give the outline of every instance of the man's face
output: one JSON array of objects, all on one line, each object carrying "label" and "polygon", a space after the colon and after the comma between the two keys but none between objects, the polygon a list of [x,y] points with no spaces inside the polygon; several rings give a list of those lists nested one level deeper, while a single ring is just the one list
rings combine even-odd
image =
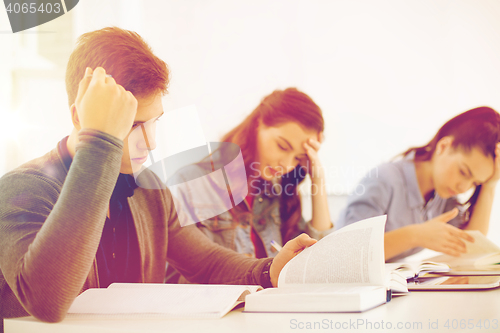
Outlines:
[{"label": "man's face", "polygon": [[155,149],[156,145],[155,136],[156,126],[156,122],[160,117],[164,113],[160,93],[146,98],[137,98],[138,104],[137,112],[132,129],[128,135],[124,139],[123,155],[121,161],[120,173],[131,174],[140,170],[142,164],[146,162],[149,151]]}]

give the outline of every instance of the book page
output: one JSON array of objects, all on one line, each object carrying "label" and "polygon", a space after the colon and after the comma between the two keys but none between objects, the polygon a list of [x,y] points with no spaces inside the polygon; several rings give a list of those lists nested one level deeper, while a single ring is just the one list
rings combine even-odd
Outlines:
[{"label": "book page", "polygon": [[[189,284],[201,290],[206,288],[208,286],[208,288],[229,289],[233,288],[240,289],[244,290],[238,299],[238,301],[244,301],[247,294],[256,292],[263,289],[260,285],[221,285],[209,284],[211,285],[201,284]],[[173,286],[177,284],[150,283],[113,283],[107,287],[109,288],[156,288],[166,288],[164,287],[160,287],[166,285]],[[186,286],[188,285],[182,284],[180,286]],[[178,287],[181,288],[187,288],[185,287]]]},{"label": "book page", "polygon": [[407,285],[407,280],[406,275],[396,270],[389,271],[386,266],[386,281],[385,285],[390,289],[391,289],[393,296],[396,295],[402,295],[408,292]]},{"label": "book page", "polygon": [[286,264],[280,274],[278,282],[279,287],[291,284],[318,283],[340,283],[366,285],[384,285],[385,281],[384,256],[384,228],[386,219],[385,215],[364,220],[347,226],[325,237],[312,246],[305,249],[298,255]]},{"label": "book page", "polygon": [[260,286],[222,285],[193,285],[171,284],[113,284],[106,289],[88,289],[76,298],[68,313],[109,315],[118,314],[160,314],[165,317],[180,318],[219,318],[228,312],[239,302],[244,301],[239,296],[257,291]]},{"label": "book page", "polygon": [[469,242],[462,239],[462,240],[466,245],[467,252],[456,257],[450,255],[442,254],[428,259],[430,260],[445,263],[454,268],[457,267],[494,264],[498,263],[500,255],[500,248],[483,235],[480,231],[477,230],[465,231],[474,238],[475,242]]},{"label": "book page", "polygon": [[479,254],[496,253],[500,253],[500,248],[483,235],[480,231],[476,230],[468,230],[467,233],[474,238],[475,242],[471,242],[463,240],[466,245],[467,250],[466,254]]},{"label": "book page", "polygon": [[449,255],[444,254],[431,258],[433,261],[440,262],[447,264],[449,267],[453,268],[469,266],[480,266],[487,265],[496,264],[500,262],[500,254],[488,253],[484,254],[465,254],[461,254],[461,255],[457,257]]},{"label": "book page", "polygon": [[328,293],[345,294],[358,294],[374,290],[381,287],[379,286],[368,286],[348,285],[322,284],[303,284],[299,285],[290,285],[278,288],[267,289],[264,291],[255,295],[268,294],[281,294],[285,295],[296,294],[318,294],[323,295]]},{"label": "book page", "polygon": [[430,272],[446,272],[450,271],[450,267],[447,264],[430,261],[423,261],[421,262],[386,263],[385,267],[387,271],[395,271],[399,272],[404,275],[407,279],[419,277],[422,274]]}]

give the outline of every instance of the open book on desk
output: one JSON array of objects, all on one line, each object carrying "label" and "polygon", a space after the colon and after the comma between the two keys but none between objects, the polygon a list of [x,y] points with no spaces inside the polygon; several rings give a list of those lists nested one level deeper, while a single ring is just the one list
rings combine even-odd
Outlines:
[{"label": "open book on desk", "polygon": [[445,275],[452,276],[485,276],[489,275],[493,276],[500,275],[500,265],[496,265],[474,266],[466,266],[454,267],[449,271],[443,274]]},{"label": "open book on desk", "polygon": [[387,293],[386,276],[384,264],[384,229],[386,216],[378,216],[349,225],[328,235],[313,245],[305,249],[286,264],[279,275],[278,288],[269,288],[247,296],[245,303],[245,312],[361,312],[387,302]]},{"label": "open book on desk", "polygon": [[107,288],[94,288],[86,290],[76,298],[68,312],[70,314],[102,315],[109,316],[124,315],[157,316],[171,318],[220,318],[244,301],[246,295],[263,288],[259,286],[247,285],[205,285],[183,284],[153,284],[131,283],[113,283]]},{"label": "open book on desk", "polygon": [[450,267],[446,264],[429,261],[422,261],[424,262],[409,263],[386,263],[386,269],[390,271],[394,271],[399,273],[407,280],[412,280],[417,278],[428,273],[446,273],[450,271]]},{"label": "open book on desk", "polygon": [[429,260],[448,264],[451,268],[481,266],[495,265],[500,263],[500,248],[488,239],[479,231],[475,230],[465,231],[474,238],[474,242],[463,240],[466,245],[466,253],[456,257],[448,255],[440,255],[429,259]]}]

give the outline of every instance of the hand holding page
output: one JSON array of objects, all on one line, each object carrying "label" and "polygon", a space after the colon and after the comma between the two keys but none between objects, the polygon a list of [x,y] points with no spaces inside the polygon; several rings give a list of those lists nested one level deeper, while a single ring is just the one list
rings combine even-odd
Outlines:
[{"label": "hand holding page", "polygon": [[384,285],[384,264],[383,229],[385,225],[385,215],[373,218],[367,219],[345,227],[325,237],[312,246],[305,249],[298,255],[287,263],[279,275],[278,287],[295,284],[340,283],[345,283],[365,285]]},{"label": "hand holding page", "polygon": [[386,216],[380,216],[361,221],[345,227],[325,237],[313,245],[305,249],[286,264],[279,275],[278,288],[271,288],[246,296],[245,311],[250,312],[357,312],[366,310],[386,302],[387,298],[386,276],[384,264],[384,229]]},{"label": "hand holding page", "polygon": [[492,242],[484,235],[480,231],[476,230],[465,231],[473,237],[475,241],[471,242],[464,240],[467,249],[466,254],[475,254],[496,253],[500,253],[500,249],[497,245]]},{"label": "hand holding page", "polygon": [[448,264],[451,268],[469,266],[482,266],[496,264],[500,263],[500,248],[488,239],[479,231],[475,230],[465,231],[474,238],[475,242],[469,242],[465,240],[467,252],[457,257],[446,255],[441,255],[428,259],[437,262],[442,262]]}]

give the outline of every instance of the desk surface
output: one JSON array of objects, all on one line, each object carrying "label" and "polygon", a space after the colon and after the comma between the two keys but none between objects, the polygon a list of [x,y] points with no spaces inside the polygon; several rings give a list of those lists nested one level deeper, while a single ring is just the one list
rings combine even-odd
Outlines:
[{"label": "desk surface", "polygon": [[31,317],[5,320],[5,332],[48,332],[52,333],[65,332],[215,332],[219,333],[232,332],[309,332],[314,331],[331,332],[335,331],[342,332],[366,331],[385,332],[500,332],[500,289],[481,291],[439,292],[414,292],[409,295],[395,298],[389,303],[362,313],[245,313],[240,310],[234,310],[221,319],[197,320],[172,320],[156,318],[141,318],[85,319],[68,317],[60,323],[55,324],[43,323]]}]

